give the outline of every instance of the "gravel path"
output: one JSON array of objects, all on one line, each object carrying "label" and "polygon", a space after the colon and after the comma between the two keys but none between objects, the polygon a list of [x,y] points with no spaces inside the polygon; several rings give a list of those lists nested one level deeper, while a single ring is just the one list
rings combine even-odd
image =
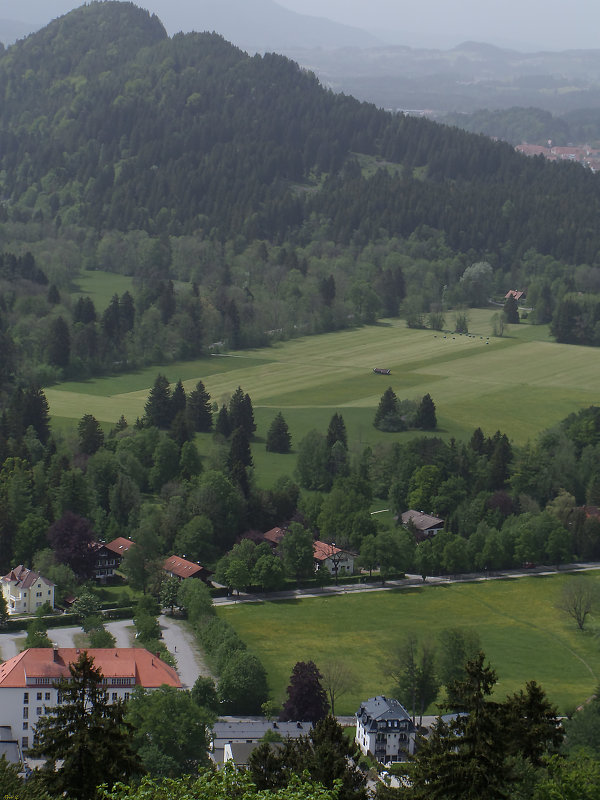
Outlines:
[{"label": "gravel path", "polygon": [[164,614],[159,617],[159,622],[163,640],[167,648],[174,656],[177,662],[177,670],[184,688],[191,689],[199,676],[214,677],[208,668],[205,661],[194,640],[193,634],[188,630],[182,622]]}]

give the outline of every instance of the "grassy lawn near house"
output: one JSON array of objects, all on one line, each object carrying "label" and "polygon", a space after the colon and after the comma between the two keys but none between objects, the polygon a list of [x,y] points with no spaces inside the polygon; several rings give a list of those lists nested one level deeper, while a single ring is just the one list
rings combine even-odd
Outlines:
[{"label": "grassy lawn near house", "polygon": [[[391,693],[392,681],[388,673],[390,655],[409,633],[435,640],[441,630],[454,627],[471,628],[478,632],[485,653],[498,675],[497,693],[500,698],[523,687],[528,680],[536,680],[563,713],[581,703],[595,691],[600,674],[599,618],[592,619],[583,634],[567,615],[556,607],[563,582],[571,577],[560,575],[441,586],[425,586],[404,590],[351,594],[335,597],[221,607],[217,613],[230,622],[248,646],[257,653],[266,667],[273,700],[282,703],[292,668],[297,661],[313,659],[318,665],[330,660],[341,660],[353,669],[355,679],[354,688],[335,705],[339,714],[353,714],[362,701],[373,695]],[[600,572],[590,574],[600,584]]]},{"label": "grassy lawn near house", "polygon": [[[258,428],[252,450],[258,483],[267,486],[282,474],[293,474],[297,455],[266,455],[264,444],[268,428],[279,409],[289,425],[294,449],[312,427],[324,432],[334,411],[341,411],[346,424],[350,449],[355,453],[381,442],[403,441],[417,433],[386,434],[374,429],[372,421],[381,396],[390,384],[399,398],[419,398],[429,392],[437,406],[438,436],[467,438],[478,425],[489,435],[499,429],[521,444],[574,411],[597,402],[600,395],[600,349],[560,345],[548,341],[548,326],[508,325],[505,338],[491,337],[493,309],[482,309],[469,311],[471,337],[408,329],[402,320],[383,321],[378,325],[279,343],[270,348],[226,354],[190,362],[143,369],[133,373],[60,384],[46,390],[54,423],[61,430],[88,412],[105,424],[115,423],[123,413],[130,423],[143,414],[148,392],[160,371],[174,383],[180,377],[188,392],[202,379],[215,402],[225,404],[238,385],[251,396]],[[212,435],[200,435],[195,439],[202,455],[209,455],[215,447]],[[373,375],[373,366],[391,367],[391,376]]]}]

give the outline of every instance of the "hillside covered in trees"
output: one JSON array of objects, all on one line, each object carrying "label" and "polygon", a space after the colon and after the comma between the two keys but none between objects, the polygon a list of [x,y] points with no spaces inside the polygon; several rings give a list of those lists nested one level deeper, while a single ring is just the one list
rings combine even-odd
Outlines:
[{"label": "hillside covered in trees", "polygon": [[[45,382],[57,375],[76,376],[114,367],[196,356],[216,341],[235,348],[265,343],[277,336],[324,331],[401,313],[403,302],[418,313],[474,302],[461,279],[474,262],[490,263],[489,291],[501,293],[519,284],[528,286],[531,305],[543,298],[538,322],[549,322],[562,296],[598,283],[600,178],[572,163],[552,164],[519,156],[509,146],[423,119],[391,114],[323,88],[313,75],[275,53],[251,57],[214,34],[178,34],[169,39],[160,20],[130,3],[110,1],[81,7],[0,53],[0,249],[6,263],[33,256],[39,281],[5,270],[0,277],[0,326],[7,355],[3,373],[22,373]],[[113,298],[112,309],[74,308],[68,293],[81,269],[122,273],[136,279],[133,297]]]}]

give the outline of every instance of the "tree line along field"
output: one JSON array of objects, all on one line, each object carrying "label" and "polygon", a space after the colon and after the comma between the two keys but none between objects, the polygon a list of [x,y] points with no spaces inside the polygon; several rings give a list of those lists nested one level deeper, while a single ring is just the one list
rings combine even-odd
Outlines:
[{"label": "tree line along field", "polygon": [[[268,348],[215,355],[198,361],[176,363],[115,376],[60,384],[45,390],[55,426],[69,426],[87,412],[109,427],[123,414],[130,423],[143,414],[147,395],[158,372],[164,372],[173,383],[180,377],[188,391],[201,379],[212,397],[219,405],[228,399],[238,385],[252,397],[257,427],[253,453],[258,481],[268,485],[277,474],[293,474],[295,455],[265,454],[264,437],[275,414],[281,409],[291,431],[293,448],[313,427],[324,431],[334,411],[343,413],[351,451],[415,434],[377,432],[372,420],[381,395],[390,384],[399,398],[419,398],[429,392],[436,403],[439,436],[465,438],[479,425],[488,436],[499,428],[515,443],[523,443],[572,412],[595,403],[600,395],[600,350],[552,343],[546,326],[508,325],[508,335],[500,339],[491,336],[493,309],[469,311],[471,337],[408,329],[403,320],[393,320],[353,330],[291,340]],[[210,451],[212,437],[200,434],[196,439],[201,453]],[[391,376],[373,374],[373,367],[391,368]]]},{"label": "tree line along field", "polygon": [[[558,575],[439,586],[423,586],[407,589],[351,594],[340,596],[220,607],[217,613],[228,621],[252,651],[258,654],[267,671],[272,699],[283,702],[292,668],[297,661],[314,660],[318,667],[328,661],[341,661],[353,672],[352,689],[336,703],[336,713],[352,715],[364,700],[378,694],[391,694],[394,682],[389,674],[391,659],[408,634],[415,633],[420,640],[435,640],[442,629],[458,627],[475,630],[479,634],[483,650],[499,677],[495,692],[499,699],[523,687],[527,681],[536,680],[563,714],[572,710],[595,692],[600,674],[600,651],[593,619],[581,633],[572,619],[556,607],[564,580],[577,580],[579,576]],[[600,573],[590,572],[595,582],[600,583]],[[428,713],[438,713],[437,705],[431,705]]]}]

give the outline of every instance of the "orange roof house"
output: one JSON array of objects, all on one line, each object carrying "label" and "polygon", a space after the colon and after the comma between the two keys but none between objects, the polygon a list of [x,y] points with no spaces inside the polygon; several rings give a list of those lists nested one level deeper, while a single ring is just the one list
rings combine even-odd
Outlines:
[{"label": "orange roof house", "polygon": [[313,556],[315,564],[317,570],[326,569],[332,574],[347,575],[353,574],[355,556],[347,551],[330,544],[318,540],[313,543]]},{"label": "orange roof house", "polygon": [[275,547],[279,545],[284,537],[286,532],[286,528],[280,527],[275,527],[268,531],[263,536],[264,540],[268,542]]},{"label": "orange roof house", "polygon": [[[31,648],[0,664],[0,724],[11,727],[13,737],[19,737],[22,750],[27,750],[34,738],[36,722],[58,703],[58,691],[54,684],[61,679],[70,677],[69,665],[77,661],[81,651],[75,648],[61,648]],[[152,690],[164,685],[181,689],[181,683],[175,670],[157,656],[142,648],[112,648],[108,649],[88,649],[87,653],[94,659],[94,665],[104,675],[103,688],[108,692],[108,702],[127,701],[137,685]]]},{"label": "orange roof house", "polygon": [[189,578],[199,578],[205,581],[212,575],[212,571],[195,562],[189,561],[176,555],[172,555],[164,561],[163,568],[171,577],[175,577],[181,580]]},{"label": "orange roof house", "polygon": [[105,583],[108,578],[113,577],[116,570],[118,570],[125,554],[131,547],[135,546],[135,542],[129,539],[123,537],[119,537],[107,543],[101,542],[97,542],[93,545],[95,553],[94,574],[95,579]]}]

